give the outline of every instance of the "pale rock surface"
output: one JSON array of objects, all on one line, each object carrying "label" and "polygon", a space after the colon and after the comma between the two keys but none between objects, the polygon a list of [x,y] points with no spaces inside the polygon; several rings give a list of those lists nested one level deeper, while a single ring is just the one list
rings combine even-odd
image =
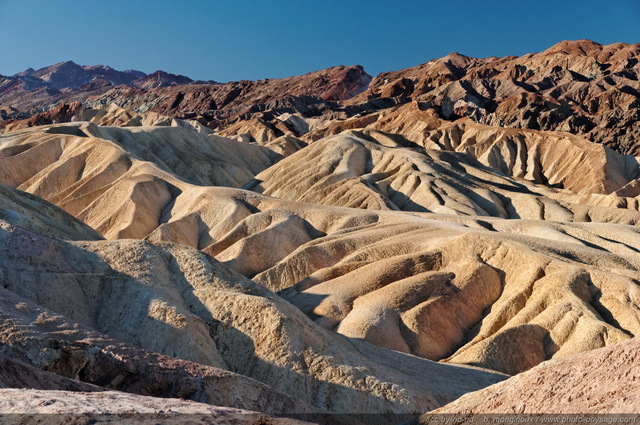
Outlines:
[{"label": "pale rock surface", "polygon": [[373,130],[349,131],[313,142],[309,147],[293,154],[257,175],[245,188],[284,199],[311,203],[378,210],[383,209],[449,214],[563,221],[605,221],[635,224],[640,220],[639,185],[640,169],[636,158],[618,154],[605,147],[568,135],[485,127],[466,121],[449,125],[422,136],[427,138],[415,143],[400,135]]},{"label": "pale rock surface", "polygon": [[253,378],[287,394],[294,394],[305,402],[334,412],[386,413],[411,413],[440,406],[471,390],[484,387],[503,379],[502,375],[482,370],[435,363],[361,342],[348,340],[316,325],[293,306],[260,286],[228,270],[210,257],[192,248],[175,245],[157,245],[131,240],[71,243],[42,237],[5,223],[0,232],[2,247],[0,282],[4,288],[80,323],[128,343],[156,352],[190,361],[221,368]]},{"label": "pale rock surface", "polygon": [[0,219],[7,221],[47,236],[73,240],[100,240],[102,236],[81,221],[74,218],[63,210],[36,196],[16,190],[0,183]]},{"label": "pale rock surface", "polygon": [[215,133],[221,136],[231,138],[241,141],[263,145],[281,136],[290,131],[289,127],[285,125],[281,125],[277,126],[267,122],[263,119],[259,118],[253,118],[251,119],[238,121],[237,123],[226,126]]},{"label": "pale rock surface", "polygon": [[0,352],[4,358],[1,386],[11,388],[27,388],[53,390],[89,391],[118,390],[150,396],[188,399],[207,404],[256,410],[273,414],[302,414],[323,411],[257,381],[222,369],[182,360],[141,349],[112,338],[39,306],[2,288],[0,301],[2,325]]},{"label": "pale rock surface", "polygon": [[228,425],[235,424],[303,425],[309,423],[292,419],[271,417],[257,412],[221,407],[216,407],[191,401],[172,399],[162,399],[113,391],[93,392],[50,391],[15,389],[0,389],[0,414],[4,415],[3,423],[23,423],[27,421],[43,419],[52,424],[65,424],[89,420],[93,423],[111,423],[118,421],[135,424],[153,424],[160,423],[179,424],[183,423],[202,424]]},{"label": "pale rock surface", "polygon": [[221,130],[217,130],[215,134],[245,143],[253,143],[264,146],[278,154],[283,156],[287,156],[303,148],[307,144],[295,136],[303,134],[298,130],[296,130],[297,126],[288,124],[288,121],[277,121],[273,124],[258,118],[243,120],[231,125],[226,126]]},{"label": "pale rock surface", "polygon": [[[509,176],[484,166],[468,154],[421,149],[400,136],[373,130],[347,133],[317,141],[266,170],[251,184],[290,202],[232,188],[196,186],[176,177],[172,172],[188,175],[172,158],[179,158],[191,141],[169,137],[180,128],[140,128],[139,140],[164,140],[177,152],[159,165],[138,162],[109,178],[110,168],[85,182],[100,187],[101,178],[114,183],[106,190],[91,194],[89,201],[72,193],[70,202],[61,204],[110,238],[135,237],[155,242],[170,241],[198,247],[240,273],[279,293],[326,329],[430,359],[477,365],[512,374],[521,372],[546,359],[576,354],[625,340],[639,332],[637,254],[640,244],[635,227],[615,223],[636,223],[639,212],[629,204],[621,207],[619,195],[607,193],[634,176],[635,166],[617,169],[627,158],[576,140],[555,147],[537,139],[538,146],[562,159],[567,145],[591,156],[594,185],[561,190]],[[148,258],[153,246],[121,241],[89,248],[107,262],[156,268],[169,276],[173,267]],[[162,301],[145,302],[152,317],[172,317],[183,313]],[[6,149],[25,140],[42,140],[35,129],[8,135]],[[80,127],[108,137],[131,136],[130,129]],[[29,179],[42,187],[59,187],[50,171]],[[501,348],[513,337],[522,342],[514,355]],[[125,140],[111,148],[145,153]],[[202,361],[195,346],[189,359],[220,365],[212,357]],[[566,223],[536,220],[504,220],[490,216],[560,220]],[[570,201],[586,195],[596,200],[589,206]],[[150,350],[161,350],[162,341],[147,341]],[[206,331],[186,321],[206,342]],[[4,158],[5,164],[17,163],[21,154]],[[141,339],[139,323],[128,337]],[[324,195],[329,206],[305,204],[299,200],[321,203]],[[569,183],[572,175],[561,167],[563,179]],[[389,211],[403,204],[409,212]],[[223,157],[233,164],[238,157],[231,154]],[[57,139],[59,156],[66,151]],[[370,206],[366,209],[341,208],[345,206]],[[570,223],[588,218],[594,223]],[[425,210],[447,214],[416,213]],[[167,354],[185,356],[182,350]],[[332,196],[344,188],[344,196]],[[151,321],[149,331],[158,327]]]},{"label": "pale rock surface", "polygon": [[118,127],[137,126],[141,126],[145,127],[152,126],[159,126],[180,127],[190,129],[202,134],[213,134],[212,130],[196,120],[187,120],[174,118],[150,111],[143,114],[130,111],[120,107],[114,103],[108,106],[95,111],[90,112],[92,116],[89,121],[100,126]]},{"label": "pale rock surface", "polygon": [[218,185],[238,187],[278,159],[278,155],[266,148],[236,142],[213,135],[205,136],[183,128],[163,127],[134,127],[128,128],[98,127],[92,124],[80,123],[25,130],[0,136],[0,181],[44,198],[63,208],[95,229],[108,238],[141,238],[152,232],[164,218],[162,213],[171,209],[175,197],[188,187],[195,185]]},{"label": "pale rock surface", "polygon": [[546,359],[579,353],[628,339],[640,330],[639,293],[636,283],[639,264],[634,250],[627,251],[626,236],[632,236],[637,247],[639,234],[634,227],[619,228],[623,240],[618,249],[608,246],[609,251],[593,248],[590,241],[608,240],[610,228],[600,228],[595,224],[547,227],[541,222],[482,222],[500,231],[489,231],[470,220],[447,224],[425,218],[423,223],[416,219],[413,224],[380,223],[318,239],[301,246],[272,268],[256,276],[254,280],[268,287],[275,285],[282,295],[324,327],[401,351],[407,351],[430,359],[473,364],[513,374],[521,372]]}]

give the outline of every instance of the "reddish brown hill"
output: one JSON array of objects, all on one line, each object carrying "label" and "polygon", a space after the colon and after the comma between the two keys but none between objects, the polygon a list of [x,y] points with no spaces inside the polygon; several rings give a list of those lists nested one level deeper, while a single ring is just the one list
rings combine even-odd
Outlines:
[{"label": "reddish brown hill", "polygon": [[640,150],[635,142],[640,134],[640,91],[639,74],[640,44],[618,43],[604,46],[588,40],[563,41],[542,52],[515,57],[476,59],[455,53],[408,69],[380,74],[371,83],[369,89],[348,102],[353,105],[390,97],[401,97],[402,101],[417,100],[426,108],[433,107],[443,119],[454,119],[465,116],[488,125],[555,131],[559,130],[587,136],[591,141],[603,143],[623,153],[639,154]]},{"label": "reddish brown hill", "polygon": [[78,121],[85,117],[84,116],[82,105],[80,102],[73,102],[68,104],[61,104],[41,113],[32,116],[24,120],[16,121],[14,120],[0,121],[0,128],[8,131],[14,129],[31,127],[35,126],[60,123]]},{"label": "reddish brown hill", "polygon": [[147,75],[131,71],[119,72],[107,67],[82,67],[71,62],[66,62],[36,71],[28,70],[15,76],[0,78],[0,104],[14,107],[13,113],[2,118],[26,118],[47,108],[51,105],[80,101],[91,106],[103,106],[115,103],[120,106],[142,112],[150,110],[174,116],[182,116],[193,111],[207,112],[218,111],[214,116],[225,116],[269,109],[323,103],[327,101],[341,101],[354,96],[366,89],[372,77],[367,74],[361,66],[340,66],[282,79],[231,82],[224,84],[213,82],[194,82],[189,78],[160,71]]},{"label": "reddish brown hill", "polygon": [[152,110],[160,113],[178,116],[195,111],[204,112],[218,110],[221,117],[272,109],[343,100],[353,97],[365,89],[371,79],[361,66],[339,66],[298,76],[281,79],[231,82],[224,84],[200,84],[182,85],[146,90],[138,90],[127,87],[118,87],[102,95],[89,99],[88,103],[94,107],[107,105],[114,102],[123,107],[136,110]]},{"label": "reddish brown hill", "polygon": [[[404,79],[406,84],[410,80],[414,88],[406,92],[414,97],[429,93],[434,89],[455,81],[469,81],[487,79],[502,81],[512,80],[538,85],[533,87],[544,91],[547,85],[556,83],[569,71],[574,74],[573,80],[602,78],[610,75],[623,74],[628,77],[637,71],[637,59],[640,55],[640,44],[630,44],[618,43],[604,46],[588,40],[578,41],[563,41],[540,53],[527,54],[520,57],[510,56],[500,58],[492,57],[481,59],[468,57],[454,52],[442,58],[436,59],[420,65],[398,71],[382,73],[373,80],[368,90],[352,101],[356,102],[378,97],[384,97],[384,90],[390,85],[395,85]],[[503,97],[505,93],[494,93],[497,98]],[[525,90],[530,87],[515,85]]]}]

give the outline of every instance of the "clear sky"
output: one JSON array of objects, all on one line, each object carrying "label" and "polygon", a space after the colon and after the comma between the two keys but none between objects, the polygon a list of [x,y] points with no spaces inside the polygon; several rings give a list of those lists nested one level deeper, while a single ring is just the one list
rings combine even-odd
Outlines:
[{"label": "clear sky", "polygon": [[107,64],[117,69],[136,69],[149,73],[159,69],[197,79],[222,81],[287,77],[337,65],[361,64],[371,74],[413,66],[454,51],[476,57],[515,55],[541,51],[562,40],[588,38],[603,44],[617,42],[640,43],[640,0],[509,0],[421,0],[369,1],[329,0],[37,0],[0,0],[0,74],[11,75],[30,67],[36,69],[69,59],[82,65]]}]

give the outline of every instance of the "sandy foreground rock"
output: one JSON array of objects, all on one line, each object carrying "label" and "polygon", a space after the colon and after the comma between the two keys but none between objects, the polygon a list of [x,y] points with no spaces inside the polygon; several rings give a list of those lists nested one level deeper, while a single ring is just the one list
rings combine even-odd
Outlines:
[{"label": "sandy foreground rock", "polygon": [[48,390],[92,391],[117,390],[149,396],[187,399],[212,405],[241,408],[279,414],[323,412],[302,401],[249,378],[218,368],[162,355],[122,342],[37,305],[2,288],[1,300],[3,327],[1,337],[2,345],[1,349],[3,370],[1,385],[8,388],[28,388]]},{"label": "sandy foreground rock", "polygon": [[41,370],[15,359],[15,357],[8,357],[3,354],[0,358],[0,369],[1,373],[0,384],[0,388],[19,388],[41,390],[82,391],[87,392],[96,392],[105,391],[105,389],[98,386],[67,378],[57,374]]},{"label": "sandy foreground rock", "polygon": [[[172,398],[166,398],[169,394],[163,393],[164,398],[159,398],[107,390],[103,387],[87,384],[77,380],[65,378],[55,373],[43,371],[7,357],[1,356],[0,361],[0,411],[3,423],[34,423],[40,420],[49,423],[114,423],[118,422],[135,423],[183,423],[188,420],[192,423],[247,423],[292,424],[303,423],[292,419],[273,418],[261,413],[224,407],[210,399],[208,404],[179,399],[175,393]],[[219,388],[219,393],[235,391],[236,396],[247,397],[247,386],[243,388]],[[185,373],[184,365],[171,370],[174,374]],[[146,376],[149,385],[154,377]],[[266,407],[263,400],[257,407]],[[77,350],[71,357],[78,359]],[[173,379],[174,386],[180,379]],[[155,386],[159,383],[156,376]],[[297,413],[305,412],[301,408]],[[129,393],[134,388],[128,387]],[[96,354],[95,346],[92,354]],[[313,411],[308,409],[307,414]],[[22,311],[25,307],[23,302]]]},{"label": "sandy foreground rock", "polygon": [[448,405],[434,411],[433,413],[603,413],[637,414],[640,410],[640,360],[638,352],[640,339],[634,338],[629,341],[561,360],[553,360],[543,363],[528,371],[486,389],[468,394]]},{"label": "sandy foreground rock", "polygon": [[26,423],[42,420],[54,424],[87,423],[119,423],[148,424],[164,423],[175,424],[189,423],[198,424],[247,424],[300,425],[309,423],[292,419],[270,417],[261,413],[214,406],[177,399],[161,399],[112,391],[85,393],[87,392],[51,391],[16,389],[0,389],[0,415],[3,415],[3,423]]}]

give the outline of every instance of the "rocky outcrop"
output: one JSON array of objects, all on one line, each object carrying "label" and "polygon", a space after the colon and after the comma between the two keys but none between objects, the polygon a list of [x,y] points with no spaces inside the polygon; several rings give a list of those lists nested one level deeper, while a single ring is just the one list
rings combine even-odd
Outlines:
[{"label": "rocky outcrop", "polygon": [[85,112],[80,101],[67,104],[62,104],[24,120],[8,121],[0,123],[0,129],[6,132],[13,131],[25,128],[43,125],[80,121],[89,119],[90,115]]},{"label": "rocky outcrop", "polygon": [[277,414],[298,414],[323,413],[324,411],[252,379],[218,368],[163,355],[125,343],[73,321],[16,295],[5,289],[1,289],[2,321],[3,327],[0,333],[3,375],[0,384],[6,388],[26,388],[47,390],[90,391],[118,390],[146,396],[187,399],[211,405],[250,409]]},{"label": "rocky outcrop", "polygon": [[44,371],[16,360],[10,357],[0,356],[0,388],[18,388],[50,391],[49,390],[93,392],[99,392],[106,390],[100,387],[75,380],[63,377],[57,374]]},{"label": "rocky outcrop", "polygon": [[309,423],[293,419],[272,417],[257,412],[213,406],[182,400],[157,398],[111,391],[99,392],[75,392],[59,390],[0,389],[0,413],[22,423],[32,421],[45,420],[51,424],[64,424],[87,420],[98,424],[103,423],[124,422],[142,424],[164,423],[169,424],[182,424],[187,416],[190,423],[201,425],[212,424],[218,425],[245,424],[249,425],[259,423],[274,425],[303,425]]},{"label": "rocky outcrop", "polygon": [[638,118],[640,103],[638,79],[640,51],[640,45],[617,43],[605,46],[587,40],[561,42],[542,52],[515,57],[476,59],[455,53],[408,69],[380,74],[372,82],[369,89],[348,103],[355,104],[378,98],[397,97],[419,101],[426,108],[433,107],[440,117],[451,120],[461,117],[468,117],[479,123],[495,126],[569,132],[583,136],[594,142],[602,143],[622,153],[637,154]]}]

